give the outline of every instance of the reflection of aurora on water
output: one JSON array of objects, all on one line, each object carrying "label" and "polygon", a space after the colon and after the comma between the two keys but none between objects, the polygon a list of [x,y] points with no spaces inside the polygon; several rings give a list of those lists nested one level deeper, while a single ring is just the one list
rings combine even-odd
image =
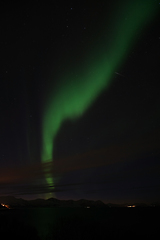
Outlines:
[{"label": "reflection of aurora on water", "polygon": [[[64,72],[60,79],[58,79],[59,83],[56,90],[54,88],[54,93],[49,95],[48,99],[45,104],[43,115],[42,130],[42,150],[41,159],[43,163],[52,161],[53,157],[55,138],[64,121],[67,119],[73,120],[82,116],[87,109],[91,106],[101,92],[109,86],[116,70],[122,65],[136,40],[141,33],[142,29],[154,14],[154,5],[153,1],[141,1],[137,0],[133,2],[128,2],[119,8],[113,15],[112,23],[110,27],[113,33],[109,44],[108,45],[105,37],[108,31],[95,34],[95,43],[94,50],[85,56],[85,61],[87,64],[77,64],[74,70],[74,74]],[[48,186],[54,188],[54,180],[49,173],[45,172],[45,176]],[[72,66],[68,65],[68,72],[71,72]],[[104,39],[99,42],[97,45],[97,39]]]}]

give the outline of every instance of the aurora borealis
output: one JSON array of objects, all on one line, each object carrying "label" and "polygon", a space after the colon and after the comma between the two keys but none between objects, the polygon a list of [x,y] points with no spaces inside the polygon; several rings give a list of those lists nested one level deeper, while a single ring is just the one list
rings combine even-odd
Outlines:
[{"label": "aurora borealis", "polygon": [[1,116],[0,133],[0,195],[11,195],[29,198],[42,198],[55,197],[61,199],[100,199],[106,202],[149,201],[159,201],[160,197],[159,158],[160,154],[159,141],[160,118],[159,109],[160,100],[159,89],[159,58],[160,52],[159,19],[160,3],[156,0],[144,0],[128,1],[124,0],[108,1],[100,0],[92,1],[75,1],[67,0],[63,4],[58,1],[53,1],[52,6],[37,1],[31,5],[27,3],[8,5],[2,2],[0,19],[1,35],[0,107]]},{"label": "aurora borealis", "polygon": [[[79,68],[79,62],[76,62],[74,72],[75,73],[69,74],[72,70],[72,65],[67,65],[67,72],[62,74],[62,80],[58,79],[60,82],[54,93],[49,96],[43,114],[42,134],[43,138],[42,151],[42,162],[49,162],[53,159],[54,145],[55,138],[61,126],[66,119],[74,119],[78,117],[82,117],[84,113],[95,100],[100,93],[109,86],[115,72],[124,62],[135,41],[144,32],[142,30],[155,14],[155,3],[150,1],[133,1],[122,4],[121,8],[117,9],[111,16],[112,22],[111,26],[108,27],[112,29],[112,35],[109,43],[108,44],[105,36],[107,36],[107,30],[103,32],[99,33],[95,40],[94,50],[86,56],[84,52],[84,64],[83,62]],[[47,181],[50,185],[54,184],[50,177],[46,177]],[[105,18],[102,24],[107,25]],[[96,43],[98,39],[103,39]]]}]

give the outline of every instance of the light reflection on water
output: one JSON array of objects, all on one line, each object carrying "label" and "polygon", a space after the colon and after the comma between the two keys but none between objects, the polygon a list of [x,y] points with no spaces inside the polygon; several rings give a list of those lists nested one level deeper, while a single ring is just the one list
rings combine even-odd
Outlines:
[{"label": "light reflection on water", "polygon": [[104,214],[104,209],[103,211],[99,211],[95,213],[94,210],[90,209],[74,208],[33,208],[28,209],[13,209],[8,211],[2,214],[8,215],[10,219],[16,219],[24,222],[28,225],[30,225],[34,227],[38,231],[38,235],[42,238],[40,239],[46,239],[46,236],[52,236],[53,229],[56,225],[59,220],[64,219],[71,219],[75,217],[73,216],[77,216],[81,218],[85,218],[85,221],[90,221],[96,219],[100,217]]},{"label": "light reflection on water", "polygon": [[91,233],[94,239],[99,239],[103,238],[103,235],[106,234],[106,239],[113,239],[113,234],[117,234],[117,238],[120,234],[132,235],[139,236],[139,231],[141,231],[142,235],[149,236],[156,235],[155,233],[159,232],[159,225],[157,219],[159,215],[159,209],[149,208],[99,208],[95,209],[79,208],[31,208],[29,209],[13,209],[4,211],[0,211],[0,216],[1,222],[5,217],[11,224],[15,219],[15,224],[19,221],[26,223],[27,227],[29,225],[34,227],[36,229],[41,240],[56,239],[64,239],[69,236],[73,233],[74,236],[82,236],[83,239],[88,239]]},{"label": "light reflection on water", "polygon": [[52,233],[52,229],[53,227],[59,219],[68,215],[68,209],[49,208],[33,208],[35,209],[30,209],[20,210],[18,211],[17,216],[18,216],[28,224],[36,228],[40,237],[45,238],[47,235]]}]

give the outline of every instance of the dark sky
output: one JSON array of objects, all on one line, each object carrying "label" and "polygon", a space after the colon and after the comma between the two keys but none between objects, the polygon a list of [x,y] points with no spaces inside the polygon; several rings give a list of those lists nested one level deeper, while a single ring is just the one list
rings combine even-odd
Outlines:
[{"label": "dark sky", "polygon": [[0,53],[1,58],[0,73],[0,173],[0,195],[12,195],[25,198],[49,197],[53,196],[60,199],[100,199],[106,202],[160,202],[160,196],[160,105],[159,82],[160,77],[159,68],[160,50],[159,13],[160,5],[159,1],[124,1],[74,1],[52,1],[52,4],[35,1],[30,5],[26,3],[16,4],[11,4],[1,1],[0,12]]}]

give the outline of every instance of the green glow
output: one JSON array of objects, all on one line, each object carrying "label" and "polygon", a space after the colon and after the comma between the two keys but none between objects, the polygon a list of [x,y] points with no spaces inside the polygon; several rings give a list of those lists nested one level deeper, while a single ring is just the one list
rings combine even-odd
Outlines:
[{"label": "green glow", "polygon": [[[63,79],[57,79],[60,83],[54,91],[54,93],[49,96],[44,110],[42,130],[43,141],[42,144],[42,162],[46,162],[51,161],[54,148],[54,140],[64,120],[69,119],[74,119],[83,115],[84,113],[95,100],[102,91],[108,87],[115,72],[123,63],[132,47],[135,42],[141,34],[142,29],[153,16],[155,14],[154,1],[146,0],[136,0],[132,1],[125,1],[123,8],[121,5],[113,15],[112,23],[110,27],[113,33],[109,43],[107,43],[107,31],[96,34],[94,34],[95,38],[95,45],[93,50],[86,56],[84,56],[84,64],[74,66],[74,74],[71,73],[73,66],[68,66],[68,73],[64,73],[61,77]],[[48,185],[53,185],[54,181],[51,176],[45,175]],[[108,23],[106,23],[107,28],[108,30]]]}]

